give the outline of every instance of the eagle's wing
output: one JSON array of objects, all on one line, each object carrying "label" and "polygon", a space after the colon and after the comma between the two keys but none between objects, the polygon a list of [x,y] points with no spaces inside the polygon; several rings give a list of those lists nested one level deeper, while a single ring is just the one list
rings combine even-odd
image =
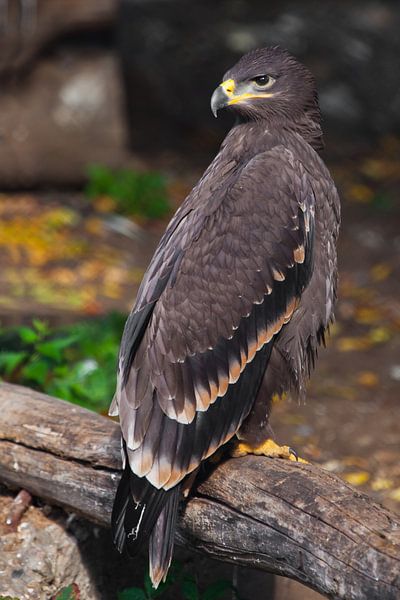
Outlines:
[{"label": "eagle's wing", "polygon": [[233,163],[213,164],[176,215],[161,242],[142,284],[136,305],[127,322],[121,346],[119,381],[112,414],[119,410],[121,426],[131,470],[140,477],[144,477],[156,488],[171,489],[237,431],[252,406],[267,364],[273,338],[290,319],[298,299],[309,280],[313,265],[314,196],[309,177],[300,162],[284,147],[276,147],[257,156],[244,166]]}]

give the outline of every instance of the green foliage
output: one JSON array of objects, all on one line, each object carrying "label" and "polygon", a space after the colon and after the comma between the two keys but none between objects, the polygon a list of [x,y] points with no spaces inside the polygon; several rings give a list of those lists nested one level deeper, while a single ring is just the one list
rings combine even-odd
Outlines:
[{"label": "green foliage", "polygon": [[118,593],[118,600],[147,600],[148,596],[146,596],[146,593],[141,588],[133,587],[123,590],[124,591]]},{"label": "green foliage", "polygon": [[74,583],[62,589],[54,596],[52,600],[80,600],[80,592],[79,588],[77,584]]},{"label": "green foliage", "polygon": [[228,591],[232,591],[232,583],[227,580],[218,580],[207,587],[203,593],[202,600],[218,600],[222,598]]},{"label": "green foliage", "polygon": [[233,588],[231,582],[224,580],[220,580],[213,583],[208,586],[202,591],[195,577],[186,571],[180,563],[174,561],[171,566],[166,582],[160,584],[156,591],[152,586],[149,575],[146,573],[144,577],[143,588],[134,587],[123,590],[118,595],[118,600],[152,600],[153,598],[164,597],[166,592],[169,592],[169,597],[174,597],[178,600],[222,600],[223,597],[227,597],[227,592],[231,592]]},{"label": "green foliage", "polygon": [[138,172],[126,169],[120,170],[112,170],[102,165],[93,165],[88,168],[88,183],[86,187],[86,195],[92,199],[97,197],[106,196],[110,197],[116,202],[118,211],[122,214],[143,216],[147,218],[161,218],[167,215],[170,209],[167,195],[165,179],[161,174],[154,172]]},{"label": "green foliage", "polygon": [[1,351],[0,356],[0,372],[2,372],[7,376],[11,375],[15,370],[27,357],[27,353],[22,351],[10,352],[5,351]]},{"label": "green foliage", "polygon": [[200,600],[200,592],[194,577],[186,575],[183,579],[181,585],[181,589],[184,600]]},{"label": "green foliage", "polygon": [[96,411],[103,412],[107,410],[115,389],[116,379],[116,364],[119,345],[125,318],[120,315],[112,314],[104,318],[81,322],[52,331],[43,321],[34,320],[31,327],[24,326],[0,329],[0,375],[4,380],[29,386]]}]

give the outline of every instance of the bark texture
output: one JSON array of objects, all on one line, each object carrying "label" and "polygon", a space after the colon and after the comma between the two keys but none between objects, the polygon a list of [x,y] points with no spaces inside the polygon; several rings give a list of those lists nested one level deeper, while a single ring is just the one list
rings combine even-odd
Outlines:
[{"label": "bark texture", "polygon": [[[347,600],[394,600],[400,597],[400,519],[355,490],[338,478],[316,466],[251,456],[230,460],[218,466],[207,480],[199,485],[193,496],[182,510],[177,541],[216,558],[269,571],[297,580],[331,598]],[[81,408],[22,387],[1,384],[0,389],[0,480],[12,487],[22,487],[33,494],[78,513],[96,523],[108,526],[113,499],[120,472],[119,427],[115,422]]]}]

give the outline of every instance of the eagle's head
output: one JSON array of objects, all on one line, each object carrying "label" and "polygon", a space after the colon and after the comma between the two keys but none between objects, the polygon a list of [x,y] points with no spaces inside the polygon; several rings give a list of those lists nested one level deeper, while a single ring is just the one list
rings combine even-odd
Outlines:
[{"label": "eagle's head", "polygon": [[227,107],[234,111],[241,120],[262,120],[283,122],[287,120],[296,122],[306,114],[316,123],[320,121],[315,82],[311,72],[286,51],[278,47],[256,49],[243,56],[223,77],[223,81],[212,94],[211,107],[213,113],[216,117],[218,110]]}]

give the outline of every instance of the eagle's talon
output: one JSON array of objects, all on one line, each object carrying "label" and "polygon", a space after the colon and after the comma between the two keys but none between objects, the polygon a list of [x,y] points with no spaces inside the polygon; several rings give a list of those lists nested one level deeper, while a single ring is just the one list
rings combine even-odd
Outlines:
[{"label": "eagle's talon", "polygon": [[303,463],[307,463],[307,461],[301,458],[295,450],[288,446],[279,446],[276,442],[271,439],[267,439],[261,444],[253,446],[244,442],[238,441],[231,452],[231,457],[241,457],[249,454],[260,455],[272,458],[280,458]]}]

